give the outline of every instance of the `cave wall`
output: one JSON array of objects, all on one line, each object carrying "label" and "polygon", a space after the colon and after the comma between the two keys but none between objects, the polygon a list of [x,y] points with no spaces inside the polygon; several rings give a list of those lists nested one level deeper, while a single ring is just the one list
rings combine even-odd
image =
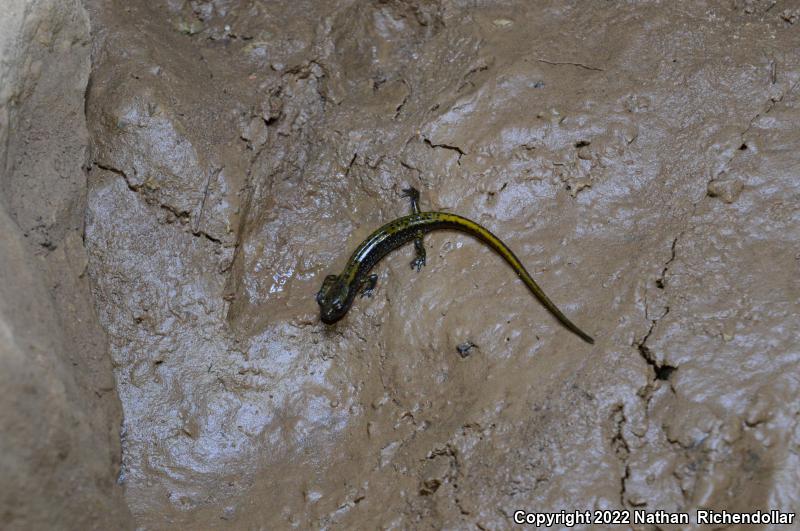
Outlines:
[{"label": "cave wall", "polygon": [[87,255],[83,243],[83,222],[86,205],[85,167],[88,139],[84,111],[84,96],[90,72],[89,19],[80,2],[67,0],[10,0],[4,3],[0,26],[0,284],[0,434],[0,528],[9,529],[123,529],[131,526],[130,514],[117,481],[120,457],[119,435],[121,416],[105,335],[98,322],[86,275]]}]

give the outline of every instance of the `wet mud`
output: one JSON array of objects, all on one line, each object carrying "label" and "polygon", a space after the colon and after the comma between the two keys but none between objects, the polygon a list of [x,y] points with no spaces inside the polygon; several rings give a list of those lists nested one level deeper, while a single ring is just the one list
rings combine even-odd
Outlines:
[{"label": "wet mud", "polygon": [[[797,511],[799,504],[800,209],[800,131],[800,36],[790,3],[749,1],[667,4],[550,2],[148,1],[86,0],[92,27],[92,68],[85,108],[90,140],[84,240],[95,308],[106,335],[123,414],[121,484],[136,525],[142,528],[507,528],[516,508],[535,512],[595,509]],[[401,190],[411,184],[422,192],[422,208],[458,213],[484,225],[508,243],[559,308],[597,340],[589,346],[558,323],[531,295],[504,262],[478,241],[458,233],[436,232],[425,237],[429,264],[419,273],[411,269],[412,245],[392,253],[378,265],[375,296],[357,300],[347,316],[333,327],[320,324],[315,295],[325,275],[340,272],[351,251],[376,227],[409,211]]]}]

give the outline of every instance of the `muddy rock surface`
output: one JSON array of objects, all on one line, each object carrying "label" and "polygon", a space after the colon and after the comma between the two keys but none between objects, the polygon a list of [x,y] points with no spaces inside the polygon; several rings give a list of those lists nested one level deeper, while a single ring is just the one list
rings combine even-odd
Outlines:
[{"label": "muddy rock surface", "polygon": [[89,17],[79,2],[67,0],[3,1],[0,18],[0,390],[0,529],[125,529],[134,525],[119,485],[121,408],[116,392],[105,333],[98,320],[86,273],[88,258],[82,239],[87,187],[84,166],[87,160],[88,134],[84,114],[84,94],[90,71]]},{"label": "muddy rock surface", "polygon": [[[797,155],[800,113],[800,32],[786,7],[767,8],[760,2],[714,2],[689,5],[557,2],[315,2],[87,0],[93,28],[93,69],[86,106],[92,147],[85,232],[89,272],[100,322],[107,333],[124,418],[121,480],[136,523],[143,528],[421,528],[507,528],[513,510],[549,511],[615,508],[691,511],[698,507],[746,511],[799,508],[800,322],[800,160]],[[333,326],[321,325],[314,296],[325,275],[340,271],[353,248],[377,226],[409,211],[400,191],[409,184],[421,189],[423,209],[451,211],[476,220],[505,240],[563,312],[597,338],[592,347],[569,332],[541,307],[499,257],[470,237],[441,231],[427,236],[428,264],[419,274],[410,268],[411,245],[377,265],[378,285],[373,299],[358,299],[345,319]]]}]

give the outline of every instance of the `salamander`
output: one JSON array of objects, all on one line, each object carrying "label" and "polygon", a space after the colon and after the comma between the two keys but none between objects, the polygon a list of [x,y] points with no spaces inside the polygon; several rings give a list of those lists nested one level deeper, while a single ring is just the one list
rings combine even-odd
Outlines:
[{"label": "salamander", "polygon": [[352,305],[357,294],[370,297],[377,283],[377,275],[369,272],[387,254],[413,240],[416,254],[410,266],[418,271],[425,265],[426,255],[423,239],[425,233],[437,230],[454,230],[469,234],[485,243],[505,260],[538,300],[568,329],[590,344],[594,343],[594,339],[570,321],[546,295],[513,252],[500,239],[487,229],[474,221],[455,214],[433,211],[421,212],[419,208],[419,192],[413,188],[402,190],[411,200],[411,214],[388,222],[368,236],[354,251],[341,274],[326,276],[316,298],[319,305],[321,322],[332,324],[343,318]]}]

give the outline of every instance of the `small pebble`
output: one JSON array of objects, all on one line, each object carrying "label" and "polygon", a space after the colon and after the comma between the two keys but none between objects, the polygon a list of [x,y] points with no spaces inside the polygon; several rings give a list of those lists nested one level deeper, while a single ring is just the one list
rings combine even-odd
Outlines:
[{"label": "small pebble", "polygon": [[456,346],[459,355],[463,358],[467,358],[470,354],[471,349],[477,345],[468,340]]},{"label": "small pebble", "polygon": [[739,196],[743,188],[743,184],[739,179],[731,178],[721,178],[710,181],[707,187],[707,194],[711,197],[717,197],[726,203],[733,203]]},{"label": "small pebble", "polygon": [[513,24],[513,21],[509,19],[503,18],[500,18],[493,20],[493,23],[496,27],[503,28],[507,27]]}]

